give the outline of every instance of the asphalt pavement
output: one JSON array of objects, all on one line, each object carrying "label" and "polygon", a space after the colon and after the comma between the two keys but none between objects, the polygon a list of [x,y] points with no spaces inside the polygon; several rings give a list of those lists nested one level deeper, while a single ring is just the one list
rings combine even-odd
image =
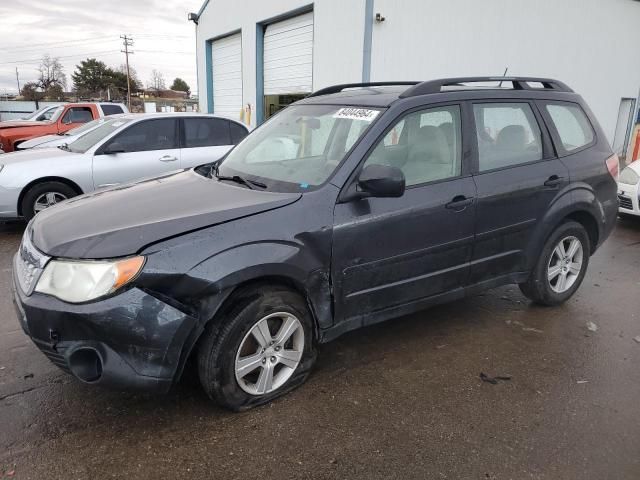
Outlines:
[{"label": "asphalt pavement", "polygon": [[[320,349],[317,367],[306,385],[270,405],[239,414],[230,413],[211,403],[192,379],[187,378],[164,397],[110,391],[84,385],[57,369],[32,345],[19,326],[11,301],[11,258],[21,240],[21,224],[0,224],[0,478],[33,479],[139,478],[276,479],[640,479],[640,222],[620,221],[612,236],[593,258],[583,286],[566,305],[554,309],[531,305],[513,285],[348,334]],[[506,378],[492,383],[480,379],[480,374]]]}]

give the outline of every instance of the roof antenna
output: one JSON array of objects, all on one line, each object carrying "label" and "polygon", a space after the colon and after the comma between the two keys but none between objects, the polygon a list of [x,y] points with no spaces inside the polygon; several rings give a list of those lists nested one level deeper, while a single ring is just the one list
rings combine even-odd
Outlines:
[{"label": "roof antenna", "polygon": [[[506,67],[504,72],[502,76],[502,77],[506,77],[506,75],[508,71],[508,67]],[[500,89],[502,86],[503,81],[500,81],[499,86]]]}]

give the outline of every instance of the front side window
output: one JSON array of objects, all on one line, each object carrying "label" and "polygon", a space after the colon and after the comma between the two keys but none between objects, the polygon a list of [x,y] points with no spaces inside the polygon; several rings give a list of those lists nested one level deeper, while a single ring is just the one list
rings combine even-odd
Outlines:
[{"label": "front side window", "polygon": [[72,107],[67,110],[62,119],[62,123],[67,124],[81,123],[85,123],[89,122],[93,120],[93,116],[90,108],[86,107]]},{"label": "front side window", "polygon": [[176,127],[176,119],[165,119],[143,120],[132,125],[121,133],[109,141],[106,148],[115,143],[119,144],[125,153],[170,149],[177,148]]},{"label": "front side window", "polygon": [[230,138],[229,123],[227,120],[215,118],[186,118],[183,120],[184,132],[185,148],[189,148],[215,146],[230,145],[231,143]]},{"label": "front side window", "polygon": [[476,127],[479,158],[479,171],[485,171],[522,164],[542,159],[542,140],[541,131],[531,107],[528,103],[489,103],[485,104],[473,104]]},{"label": "front side window", "polygon": [[460,106],[439,107],[411,113],[399,120],[377,145],[366,161],[365,165],[377,164],[397,167],[404,173],[406,185],[411,186],[456,177],[461,174],[461,153],[462,147]]},{"label": "front side window", "polygon": [[550,116],[565,150],[569,152],[580,148],[593,142],[594,138],[593,130],[590,123],[582,109],[577,105],[558,103],[550,103],[546,105],[546,109]]},{"label": "front side window", "polygon": [[381,113],[379,109],[325,105],[293,105],[279,112],[232,150],[219,167],[219,174],[226,176],[239,175],[265,183],[270,190],[281,191],[302,191],[324,183],[333,173],[349,151]]},{"label": "front side window", "polygon": [[120,114],[124,114],[122,107],[118,105],[114,104],[100,104],[101,108],[105,116]]}]

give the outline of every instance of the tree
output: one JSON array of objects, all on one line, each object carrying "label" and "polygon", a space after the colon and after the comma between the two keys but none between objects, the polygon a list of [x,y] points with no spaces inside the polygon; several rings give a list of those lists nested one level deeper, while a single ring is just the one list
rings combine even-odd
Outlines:
[{"label": "tree", "polygon": [[79,94],[86,95],[93,95],[107,88],[110,79],[112,75],[113,71],[108,68],[105,63],[93,58],[89,58],[80,62],[76,67],[76,71],[72,74],[72,78],[75,88]]},{"label": "tree", "polygon": [[21,93],[25,100],[34,101],[41,100],[44,94],[40,91],[38,91],[38,84],[35,82],[29,82],[24,84],[22,88]]},{"label": "tree", "polygon": [[[129,68],[129,72],[132,92],[142,90],[143,88],[142,82],[140,81],[136,71],[131,65]],[[117,70],[117,72],[126,75],[126,65],[121,64]]]},{"label": "tree", "polygon": [[157,90],[162,90],[166,88],[164,78],[162,73],[154,69],[152,72],[152,76],[147,88],[159,91]]},{"label": "tree", "polygon": [[45,92],[55,86],[59,86],[63,91],[66,86],[66,75],[64,74],[64,70],[58,58],[57,57],[53,58],[47,54],[42,59],[38,68],[39,73],[38,86]]},{"label": "tree", "polygon": [[187,95],[190,95],[190,88],[186,82],[182,79],[178,77],[176,78],[175,78],[171,86],[171,90],[187,92]]}]

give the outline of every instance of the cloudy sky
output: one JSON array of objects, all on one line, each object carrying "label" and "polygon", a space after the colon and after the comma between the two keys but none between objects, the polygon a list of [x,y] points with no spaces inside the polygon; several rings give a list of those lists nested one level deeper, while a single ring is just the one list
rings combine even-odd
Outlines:
[{"label": "cloudy sky", "polygon": [[134,41],[134,55],[130,55],[130,65],[134,67],[144,85],[149,83],[153,68],[162,72],[168,87],[175,77],[182,77],[196,94],[195,32],[193,23],[187,21],[187,13],[198,11],[203,0],[111,0],[105,1],[87,0],[0,0],[0,93],[15,93],[17,89],[15,69],[18,68],[21,85],[37,78],[37,66],[41,57],[46,53],[59,58],[64,67],[68,80],[68,90],[72,87],[70,77],[79,61],[92,56],[115,68],[124,63],[124,54],[120,52],[122,45],[121,34],[131,34]]}]

